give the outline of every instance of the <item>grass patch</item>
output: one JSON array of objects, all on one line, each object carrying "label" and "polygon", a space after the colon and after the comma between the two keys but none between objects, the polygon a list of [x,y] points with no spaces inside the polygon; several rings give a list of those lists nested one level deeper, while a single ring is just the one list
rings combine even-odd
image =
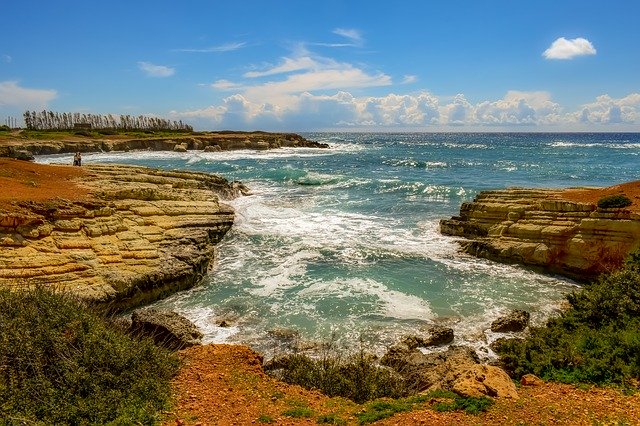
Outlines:
[{"label": "grass patch", "polygon": [[296,418],[310,418],[314,416],[314,414],[313,410],[307,407],[294,407],[292,408],[287,410],[282,413],[285,416]]},{"label": "grass patch", "polygon": [[502,364],[512,375],[519,377],[530,372],[544,379],[570,383],[591,383],[601,385],[626,385],[640,378],[640,253],[634,252],[623,269],[605,276],[566,297],[571,307],[559,317],[549,321],[545,327],[532,329],[529,337],[524,340],[509,340],[499,348]]},{"label": "grass patch", "polygon": [[413,407],[413,404],[403,400],[382,400],[380,401],[375,401],[366,405],[364,412],[356,414],[357,417],[360,424],[368,424],[380,420],[388,418],[398,413],[410,411]]},{"label": "grass patch", "polygon": [[257,420],[259,423],[263,423],[270,424],[275,423],[275,419],[268,415],[260,415]]},{"label": "grass patch", "polygon": [[13,422],[55,424],[155,424],[159,411],[166,408],[170,401],[170,379],[177,371],[180,363],[174,354],[156,347],[150,340],[135,340],[109,325],[108,321],[86,308],[81,302],[63,294],[38,288],[24,292],[16,292],[0,289],[0,410],[9,425]]}]

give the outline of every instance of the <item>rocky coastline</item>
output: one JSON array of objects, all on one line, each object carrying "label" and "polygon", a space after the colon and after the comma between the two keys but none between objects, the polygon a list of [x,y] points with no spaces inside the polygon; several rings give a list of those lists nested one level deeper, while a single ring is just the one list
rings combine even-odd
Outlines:
[{"label": "rocky coastline", "polygon": [[[480,192],[472,202],[463,203],[458,216],[440,221],[440,230],[442,234],[464,238],[460,242],[462,250],[469,254],[505,263],[515,263],[537,268],[545,272],[559,274],[581,281],[590,281],[605,272],[609,272],[620,267],[629,253],[640,246],[640,215],[637,196],[634,191],[638,182],[600,189],[575,189],[571,190],[514,188]],[[621,194],[627,193],[633,204],[627,208],[598,208],[597,197],[610,193]]]},{"label": "rocky coastline", "polygon": [[248,191],[242,184],[204,173],[164,171],[142,167],[111,165],[92,165],[81,169],[64,166],[49,166],[4,159],[3,170],[18,169],[34,179],[26,182],[17,177],[16,187],[8,187],[8,196],[20,193],[22,185],[28,191],[57,178],[49,177],[40,182],[37,177],[52,171],[71,174],[59,179],[58,186],[76,193],[69,198],[57,198],[55,192],[42,199],[32,198],[27,191],[27,199],[5,200],[0,206],[0,287],[29,287],[40,285],[71,292],[90,302],[115,311],[120,311],[154,301],[176,291],[196,285],[206,273],[215,256],[215,246],[232,226],[234,217],[233,209],[223,202]]},{"label": "rocky coastline", "polygon": [[134,138],[123,136],[80,137],[73,135],[60,140],[50,139],[23,139],[20,135],[16,135],[13,139],[0,141],[0,157],[23,157],[27,155],[47,155],[76,152],[101,152],[141,150],[186,152],[187,150],[222,151],[246,149],[266,150],[286,147],[305,148],[328,148],[328,144],[311,141],[297,134],[290,133],[244,132],[208,132],[200,134],[188,134],[168,137],[151,135],[143,138]]}]

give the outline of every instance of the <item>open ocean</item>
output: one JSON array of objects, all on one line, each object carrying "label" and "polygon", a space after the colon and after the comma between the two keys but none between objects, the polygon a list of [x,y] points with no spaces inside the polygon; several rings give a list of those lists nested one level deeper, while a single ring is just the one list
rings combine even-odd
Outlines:
[{"label": "open ocean", "polygon": [[[162,168],[212,172],[247,184],[254,194],[229,202],[236,210],[236,224],[218,247],[218,257],[212,272],[201,286],[175,295],[154,305],[174,309],[194,321],[205,332],[205,341],[243,343],[269,355],[282,344],[269,331],[285,329],[298,332],[300,341],[335,341],[340,345],[358,348],[360,344],[380,354],[403,334],[414,333],[435,322],[453,326],[457,344],[471,344],[482,354],[492,355],[486,346],[497,337],[488,330],[491,321],[511,308],[530,310],[535,325],[556,314],[563,295],[576,287],[571,281],[460,254],[455,239],[438,234],[438,220],[456,215],[462,202],[471,200],[480,190],[517,187],[607,186],[640,178],[640,134],[587,134],[349,133],[307,133],[306,138],[330,144],[331,149],[284,149],[268,151],[233,151],[212,153],[134,152],[83,154],[83,163],[127,163]],[[37,157],[39,162],[71,162],[72,154]],[[231,327],[216,326],[224,318]]]}]

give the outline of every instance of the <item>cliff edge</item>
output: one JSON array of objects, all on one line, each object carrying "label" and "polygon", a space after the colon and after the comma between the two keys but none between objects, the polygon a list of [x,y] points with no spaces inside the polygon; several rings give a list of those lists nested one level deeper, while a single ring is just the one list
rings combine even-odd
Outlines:
[{"label": "cliff edge", "polygon": [[232,225],[235,212],[220,199],[235,197],[247,188],[210,174],[201,173],[164,171],[134,166],[98,165],[87,167],[51,166],[0,158],[0,179],[3,189],[0,199],[0,286],[11,287],[43,285],[78,294],[83,298],[114,310],[122,310],[158,299],[169,293],[195,285],[202,278],[214,257],[215,247]]},{"label": "cliff edge", "polygon": [[[480,257],[507,263],[516,263],[541,268],[548,272],[556,273],[580,280],[592,280],[600,274],[617,268],[623,263],[629,252],[640,247],[640,181],[607,188],[592,188],[563,190],[510,188],[505,190],[483,191],[471,202],[462,204],[459,215],[440,222],[440,232],[446,235],[465,237],[460,243],[464,252]],[[622,193],[634,202],[627,208],[604,209],[596,206],[600,197]]]}]

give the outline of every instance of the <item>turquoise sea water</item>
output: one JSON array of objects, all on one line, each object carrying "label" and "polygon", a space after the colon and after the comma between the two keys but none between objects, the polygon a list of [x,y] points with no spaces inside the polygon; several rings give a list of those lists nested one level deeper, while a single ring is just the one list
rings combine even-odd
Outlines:
[{"label": "turquoise sea water", "polygon": [[[492,320],[510,308],[528,309],[537,324],[555,313],[564,294],[574,288],[573,282],[460,254],[454,239],[438,234],[438,220],[457,214],[461,203],[472,199],[481,190],[514,186],[535,187],[602,186],[640,179],[640,134],[382,134],[320,133],[304,135],[310,139],[330,143],[331,149],[292,149],[206,153],[143,152],[83,154],[84,163],[113,162],[212,172],[246,183],[254,194],[231,201],[236,211],[236,224],[218,248],[218,260],[204,285],[160,301],[157,306],[174,308],[196,322],[205,332],[207,342],[242,342],[268,354],[278,346],[271,329],[296,330],[304,341],[335,339],[340,343],[358,345],[359,339],[378,354],[400,337],[439,321],[454,327],[457,344],[471,344],[487,354],[486,344],[497,337],[487,330]],[[41,162],[70,162],[70,155],[39,157]],[[216,326],[224,318],[232,327]]]}]

